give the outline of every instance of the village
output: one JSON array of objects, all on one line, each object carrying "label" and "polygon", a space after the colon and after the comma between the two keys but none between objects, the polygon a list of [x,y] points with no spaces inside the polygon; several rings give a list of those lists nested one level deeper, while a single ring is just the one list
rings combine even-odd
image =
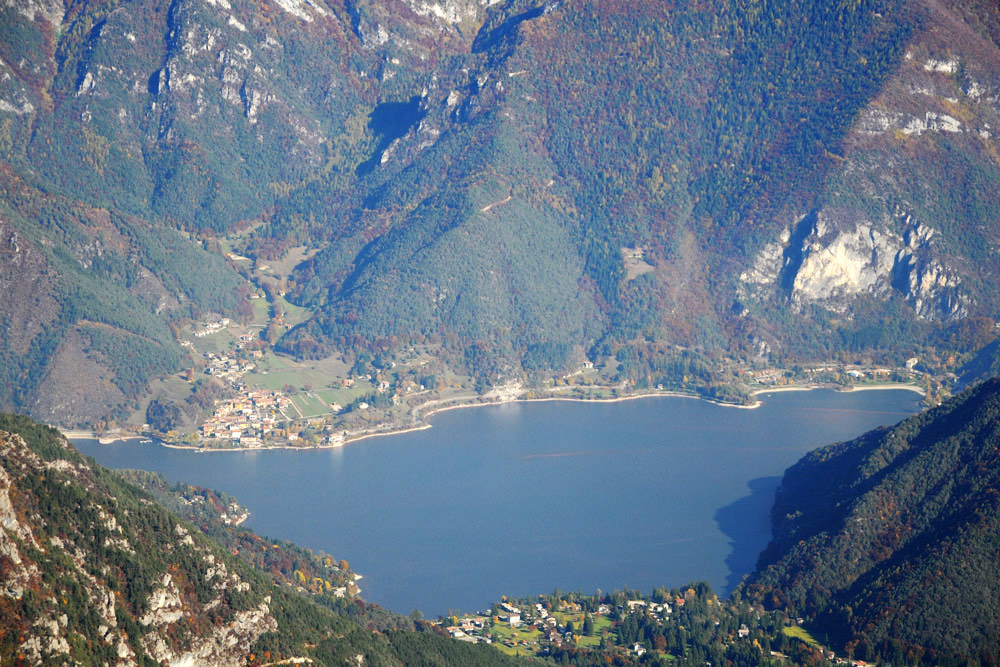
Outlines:
[{"label": "village", "polygon": [[260,447],[277,433],[276,425],[286,418],[282,410],[288,407],[288,399],[278,392],[263,390],[246,390],[238,398],[225,400],[215,408],[212,416],[201,425],[201,435],[207,446],[212,446],[212,440],[223,440],[235,446],[250,448]]},{"label": "village", "polygon": [[[599,604],[593,612],[587,612],[581,604],[571,601],[564,601],[555,607],[549,602],[519,602],[519,607],[506,601],[494,605],[490,612],[461,617],[453,616],[438,623],[452,638],[467,642],[493,644],[508,653],[547,655],[564,644],[576,647],[607,647],[613,622],[612,618],[635,613],[646,614],[658,621],[666,619],[672,613],[671,604],[650,602],[642,599],[633,599],[613,609],[609,604]],[[647,652],[641,643],[634,643],[625,650],[635,657],[640,657]],[[685,604],[682,597],[678,604]]]},{"label": "village", "polygon": [[[335,430],[331,417],[343,409],[336,403],[329,406],[329,416],[314,416],[306,419],[293,404],[289,395],[284,390],[264,388],[247,382],[245,377],[258,371],[257,362],[266,356],[258,330],[250,329],[239,333],[231,343],[231,350],[199,353],[192,341],[183,339],[180,344],[204,360],[203,374],[217,379],[229,388],[233,396],[217,401],[210,415],[201,422],[197,429],[198,445],[208,449],[251,449],[275,446],[341,446],[344,442],[344,432]],[[232,324],[228,318],[219,319],[192,325],[194,336],[200,338],[217,334],[226,334]]]},{"label": "village", "polygon": [[[232,388],[238,393],[236,397],[223,400],[216,406],[211,416],[200,425],[201,444],[208,448],[228,447],[249,448],[258,448],[280,444],[311,446],[318,444],[337,447],[344,444],[344,432],[334,430],[331,420],[327,418],[316,418],[296,421],[295,417],[290,415],[291,399],[281,391],[248,387],[236,377],[232,382]],[[214,372],[216,368],[225,373],[234,365],[226,357],[218,358],[219,365],[210,367]],[[307,430],[315,436],[306,441],[302,436]]]},{"label": "village", "polygon": [[609,595],[554,594],[538,596],[537,600],[505,598],[479,614],[443,617],[432,624],[458,641],[489,644],[509,655],[561,658],[588,651],[603,653],[608,664],[666,664],[674,660],[689,642],[684,634],[699,633],[724,645],[761,652],[779,664],[786,660],[799,664],[806,653],[818,662],[853,667],[872,667],[870,663],[838,655],[820,644],[802,625],[803,618],[788,619],[775,612],[768,613],[745,604],[722,601],[705,585],[680,590],[655,589],[652,596],[642,596],[635,592],[616,592]]}]

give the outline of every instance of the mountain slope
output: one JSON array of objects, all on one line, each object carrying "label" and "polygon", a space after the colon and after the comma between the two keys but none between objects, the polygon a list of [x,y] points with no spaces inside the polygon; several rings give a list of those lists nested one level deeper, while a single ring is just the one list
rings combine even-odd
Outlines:
[{"label": "mountain slope", "polygon": [[815,450],[787,471],[779,487],[773,512],[774,535],[746,589],[754,599],[814,618],[815,624],[866,659],[904,653],[909,661],[966,658],[991,662],[982,656],[995,655],[1000,645],[1000,623],[995,602],[999,593],[996,574],[1000,488],[1000,378],[975,386],[940,407],[848,442]]},{"label": "mountain slope", "polygon": [[184,365],[171,326],[211,312],[246,318],[247,269],[228,259],[231,250],[266,264],[298,245],[311,250],[282,287],[311,317],[280,340],[280,350],[308,358],[425,343],[454,368],[489,383],[576,368],[587,355],[627,358],[618,381],[649,382],[679,350],[769,364],[862,355],[898,363],[914,355],[966,353],[1000,303],[996,258],[1000,47],[996,4],[921,0],[698,4],[515,0],[267,0],[153,0],[149,2],[21,0],[0,7],[0,251],[7,260],[3,281],[0,404],[60,422],[92,423],[126,413],[151,379]]},{"label": "mountain slope", "polygon": [[[644,337],[692,346],[726,345],[734,286],[731,266],[745,260],[769,223],[747,218],[774,214],[780,197],[812,198],[830,163],[816,151],[836,149],[853,117],[896,66],[917,15],[901,3],[872,3],[855,11],[794,3],[761,11],[718,4],[712,11],[583,1],[558,5],[516,3],[483,26],[467,59],[471,81],[462,87],[429,89],[421,102],[425,115],[416,129],[397,139],[381,157],[385,181],[365,203],[362,214],[389,228],[359,253],[352,268],[341,246],[331,246],[298,273],[299,298],[324,310],[308,339],[349,340],[352,333],[370,344],[381,338],[454,333],[467,344],[488,343],[516,370],[534,344],[571,342],[606,351]],[[510,232],[537,258],[527,239],[547,241],[541,268],[524,262],[504,236]],[[636,248],[652,270],[641,277],[626,276],[622,254]],[[462,235],[502,262],[497,267],[450,241]],[[478,320],[499,324],[481,331],[463,315],[470,301]],[[782,61],[777,54],[793,33],[799,47]],[[569,322],[563,329],[544,325],[545,316],[553,312]],[[493,285],[454,279],[478,273],[488,275]],[[768,88],[768,105],[762,106],[754,88]],[[304,334],[297,331],[285,344],[295,350]],[[824,101],[832,96],[842,101],[833,113]],[[818,73],[812,65],[818,57],[828,62]],[[549,362],[558,369],[566,360],[553,357]],[[374,266],[380,279],[365,280]],[[448,270],[433,254],[448,257]]]},{"label": "mountain slope", "polygon": [[67,664],[154,664],[251,665],[297,658],[328,666],[361,659],[366,664],[514,664],[490,647],[469,645],[434,636],[408,632],[374,633],[335,613],[249,565],[190,524],[156,504],[146,492],[124,481],[118,474],[85,461],[58,432],[21,417],[0,414],[0,663],[7,665]]},{"label": "mountain slope", "polygon": [[999,175],[993,135],[1000,119],[997,93],[1000,83],[995,77],[1000,59],[996,31],[997,7],[986,3],[910,2],[920,17],[920,27],[906,43],[901,61],[865,108],[855,117],[851,129],[837,150],[814,208],[801,208],[754,260],[753,266],[740,277],[750,303],[762,294],[779,294],[790,301],[794,310],[807,314],[815,307],[850,318],[860,313],[851,305],[868,300],[897,302],[898,309],[875,326],[839,327],[836,315],[826,328],[848,349],[894,346],[893,339],[904,340],[903,347],[926,337],[926,330],[909,328],[899,337],[900,314],[916,313],[918,322],[953,322],[995,310],[997,293],[982,286],[993,280],[999,268],[990,249],[997,244],[995,183]]}]

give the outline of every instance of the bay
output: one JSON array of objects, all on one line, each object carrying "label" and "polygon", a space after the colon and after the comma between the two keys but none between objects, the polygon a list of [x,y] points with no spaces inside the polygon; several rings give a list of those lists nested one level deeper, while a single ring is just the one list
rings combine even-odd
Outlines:
[{"label": "bay", "polygon": [[737,409],[694,399],[661,396],[614,403],[528,402],[442,412],[431,417],[432,429],[364,440],[339,449],[201,453],[130,442],[100,445],[93,441],[75,441],[79,449],[107,467],[152,469],[169,479],[214,488],[236,496],[252,513],[246,525],[265,536],[290,540],[346,560],[362,575],[363,598],[404,614],[420,608],[427,616],[485,608],[503,594],[522,596],[561,590],[591,592],[625,587],[647,591],[656,585],[679,586],[692,581],[707,581],[722,595],[752,568],[770,537],[769,510],[782,472],[808,451],[823,444],[849,439],[877,426],[892,424],[919,410],[919,395],[905,390],[839,392],[815,390],[765,394],[760,409]]}]

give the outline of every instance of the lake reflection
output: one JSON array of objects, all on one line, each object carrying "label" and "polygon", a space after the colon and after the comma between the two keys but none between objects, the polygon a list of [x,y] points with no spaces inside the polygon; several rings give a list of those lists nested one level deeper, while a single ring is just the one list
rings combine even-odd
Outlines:
[{"label": "lake reflection", "polygon": [[100,446],[89,440],[77,445],[106,466],[154,469],[169,479],[215,488],[235,496],[253,512],[247,525],[262,534],[290,540],[346,560],[364,576],[363,597],[404,614],[417,607],[431,617],[452,609],[469,611],[485,607],[501,595],[527,595],[560,590],[610,590],[626,586],[648,591],[655,585],[678,586],[694,580],[708,580],[719,593],[727,592],[753,565],[769,538],[768,511],[782,471],[815,446],[854,437],[878,425],[894,423],[918,410],[919,395],[902,390],[841,393],[821,390],[770,394],[758,410],[741,410],[690,399],[663,397],[608,404],[564,402],[522,403],[445,412],[432,417],[434,429],[362,441],[337,450],[195,453],[133,443]]}]

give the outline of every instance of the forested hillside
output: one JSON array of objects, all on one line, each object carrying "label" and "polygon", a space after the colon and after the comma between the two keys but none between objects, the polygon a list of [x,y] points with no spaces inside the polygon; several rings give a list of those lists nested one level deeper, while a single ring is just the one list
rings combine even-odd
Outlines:
[{"label": "forested hillside", "polygon": [[[919,21],[918,13],[900,3],[870,3],[862,9],[791,2],[744,8],[721,3],[711,11],[629,3],[574,3],[544,8],[527,5],[514,17],[484,25],[472,47],[473,83],[424,98],[425,115],[417,131],[401,138],[383,158],[386,182],[364,204],[362,215],[389,219],[389,230],[352,258],[336,243],[300,272],[301,297],[321,305],[324,315],[293,337],[301,352],[317,341],[371,342],[392,337],[409,340],[450,333],[459,337],[471,365],[482,361],[467,351],[486,345],[510,368],[518,368],[537,346],[548,346],[547,364],[561,368],[574,343],[603,354],[647,340],[691,346],[727,347],[735,285],[733,267],[747,264],[771,225],[763,220],[787,208],[793,195],[799,208],[813,206],[829,161],[824,152],[836,150],[854,118],[902,59],[902,50]],[[441,137],[407,163],[405,152],[433,126]],[[632,248],[652,270],[636,276],[626,274],[623,257]],[[797,47],[783,50],[794,34]]]},{"label": "forested hillside", "polygon": [[[308,597],[297,578],[271,572],[275,562],[295,561],[310,574],[328,576],[339,567],[312,561],[304,549],[285,544],[271,546],[247,531],[229,531],[239,545],[257,555],[271,549],[273,563],[234,555],[231,543],[223,547],[192,524],[154,502],[152,496],[115,473],[86,461],[58,432],[21,417],[0,414],[0,665],[75,664],[149,664],[248,665],[304,663],[339,666],[348,662],[372,665],[454,664],[516,664],[489,646],[475,646],[412,630],[377,633],[330,609],[329,596]],[[353,613],[363,623],[391,629],[389,622],[375,614]]]},{"label": "forested hillside", "polygon": [[996,288],[1000,104],[1000,60],[995,3],[898,0],[669,3],[604,0],[439,0],[267,0],[22,0],[0,8],[0,286],[0,405],[66,424],[107,422],[134,409],[151,379],[188,366],[175,329],[192,318],[213,314],[247,320],[250,268],[281,259],[291,247],[306,250],[278,288],[308,315],[279,341],[278,349],[305,359],[426,345],[450,367],[487,385],[576,369],[587,358],[615,358],[623,383],[715,382],[711,373],[687,372],[690,359],[769,363],[864,358],[897,365],[916,354],[945,360],[988,342],[1000,296]]},{"label": "forested hillside", "polygon": [[1000,492],[1000,379],[993,379],[978,385],[937,408],[848,442],[815,450],[785,473],[773,509],[774,537],[744,591],[752,600],[808,617],[818,629],[859,658],[906,664],[948,664],[953,661],[992,665],[1000,648],[998,609],[997,549],[1000,539],[998,515]]}]

